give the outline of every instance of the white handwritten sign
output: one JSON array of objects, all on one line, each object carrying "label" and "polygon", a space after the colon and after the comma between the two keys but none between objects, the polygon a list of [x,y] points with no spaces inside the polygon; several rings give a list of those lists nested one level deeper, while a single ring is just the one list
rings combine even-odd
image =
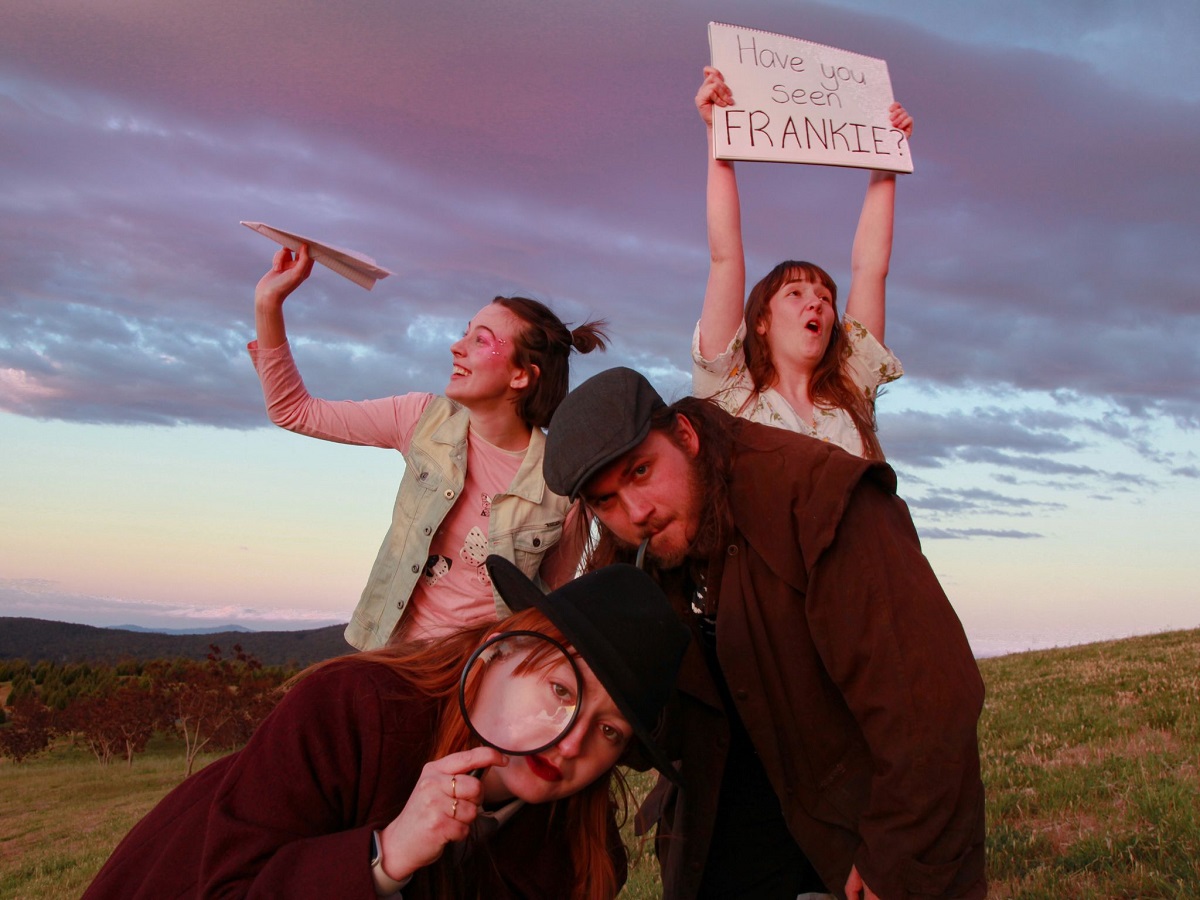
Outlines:
[{"label": "white handwritten sign", "polygon": [[733,94],[734,106],[713,108],[714,155],[717,159],[814,163],[911,173],[914,169],[905,135],[891,126],[888,109],[893,99],[886,61],[784,36],[732,25],[712,22],[708,25],[712,65],[722,73]]}]

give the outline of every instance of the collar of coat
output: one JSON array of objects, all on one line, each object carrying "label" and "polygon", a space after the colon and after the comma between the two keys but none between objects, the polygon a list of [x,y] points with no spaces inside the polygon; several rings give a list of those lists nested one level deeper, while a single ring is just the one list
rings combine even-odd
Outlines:
[{"label": "collar of coat", "polygon": [[[783,580],[801,590],[807,584],[807,574],[832,542],[854,488],[865,478],[875,482],[887,493],[895,494],[896,475],[887,463],[867,461],[826,442],[770,426],[737,419],[731,479],[729,485],[731,506],[737,531]],[[790,523],[781,518],[789,514]]]}]

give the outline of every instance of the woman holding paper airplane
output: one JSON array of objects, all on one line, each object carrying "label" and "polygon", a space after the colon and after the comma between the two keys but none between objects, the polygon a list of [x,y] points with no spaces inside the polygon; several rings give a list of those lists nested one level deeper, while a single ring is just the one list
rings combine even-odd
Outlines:
[{"label": "woman holding paper airplane", "polygon": [[[875,428],[874,403],[878,387],[903,375],[901,363],[884,345],[885,287],[892,247],[895,173],[871,171],[851,255],[851,280],[844,319],[838,320],[836,284],[823,269],[809,262],[783,261],[753,287],[743,309],[746,278],[737,183],[732,162],[715,159],[712,154],[712,108],[733,105],[732,92],[717,69],[707,66],[695,102],[708,131],[707,221],[711,260],[703,308],[693,339],[693,394],[713,398],[732,414],[833,442],[854,454],[873,459],[884,459]],[[891,125],[910,138],[914,121],[900,104],[891,104]]]},{"label": "woman holding paper airplane", "polygon": [[254,292],[257,340],[247,346],[261,381],[271,422],[291,431],[335,442],[395,449],[404,455],[406,465],[389,528],[345,636],[357,649],[373,649],[401,639],[434,638],[463,626],[509,614],[482,564],[490,553],[512,560],[529,577],[557,586],[573,576],[582,548],[569,538],[560,546],[570,502],[546,489],[542,475],[543,429],[568,390],[569,354],[607,347],[602,320],[569,329],[542,303],[521,297],[497,298],[478,311],[451,349],[452,367],[444,396],[416,392],[362,402],[321,400],[308,394],[291,354],[283,314],[283,302],[311,273],[313,262],[306,244],[297,253],[282,248]]}]

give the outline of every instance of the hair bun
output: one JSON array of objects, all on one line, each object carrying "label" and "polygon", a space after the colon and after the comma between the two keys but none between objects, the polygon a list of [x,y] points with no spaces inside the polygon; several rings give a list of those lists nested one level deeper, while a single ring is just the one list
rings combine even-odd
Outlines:
[{"label": "hair bun", "polygon": [[579,352],[585,354],[597,349],[607,349],[608,335],[604,329],[608,323],[604,320],[596,320],[577,327],[570,332],[572,346]]}]

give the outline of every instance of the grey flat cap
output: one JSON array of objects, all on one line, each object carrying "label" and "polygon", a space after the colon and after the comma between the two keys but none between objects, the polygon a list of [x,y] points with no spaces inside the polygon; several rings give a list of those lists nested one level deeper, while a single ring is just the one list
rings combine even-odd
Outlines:
[{"label": "grey flat cap", "polygon": [[554,413],[549,427],[543,465],[544,478],[550,490],[575,500],[589,479],[601,469],[641,443],[649,434],[652,414],[667,404],[643,375],[629,368],[617,367],[597,374],[569,393]]}]

